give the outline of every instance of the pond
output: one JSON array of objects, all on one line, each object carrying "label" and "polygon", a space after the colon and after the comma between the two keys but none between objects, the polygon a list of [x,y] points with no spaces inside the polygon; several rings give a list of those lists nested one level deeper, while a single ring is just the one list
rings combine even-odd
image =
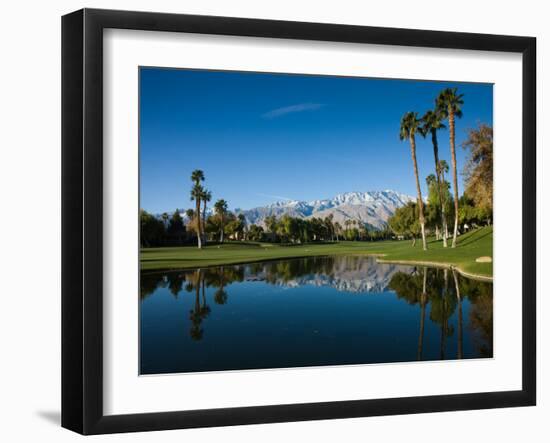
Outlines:
[{"label": "pond", "polygon": [[492,284],[464,278],[453,270],[377,263],[373,257],[349,256],[324,256],[156,273],[142,273],[140,291],[140,372],[146,374],[357,364],[479,358],[491,358],[493,354],[493,303]]}]

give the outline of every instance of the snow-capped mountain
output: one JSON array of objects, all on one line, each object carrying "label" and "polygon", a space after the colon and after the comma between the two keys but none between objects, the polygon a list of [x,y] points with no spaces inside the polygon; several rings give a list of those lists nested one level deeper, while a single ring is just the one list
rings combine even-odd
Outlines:
[{"label": "snow-capped mountain", "polygon": [[384,227],[389,217],[393,215],[396,209],[415,199],[413,197],[390,190],[385,191],[351,192],[336,195],[334,198],[310,201],[281,201],[266,206],[243,210],[239,209],[234,212],[244,214],[248,224],[254,224],[263,225],[265,218],[272,215],[280,217],[286,214],[294,217],[307,218],[316,217],[323,218],[332,214],[335,222],[342,224],[347,220],[356,220],[373,228],[380,229]]},{"label": "snow-capped mountain", "polygon": [[[376,259],[372,257],[340,257],[330,257],[331,269],[327,272],[326,268],[290,278],[286,275],[277,275],[276,268],[270,268],[271,264],[267,264],[261,271],[256,270],[252,273],[248,268],[245,272],[245,281],[267,281],[272,284],[287,288],[299,287],[305,285],[321,287],[326,286],[332,287],[341,292],[356,293],[380,293],[388,290],[389,284],[394,274],[398,272],[412,273],[414,267],[410,266],[391,264],[382,264],[376,263]],[[316,258],[320,260],[329,260],[326,258]]]}]

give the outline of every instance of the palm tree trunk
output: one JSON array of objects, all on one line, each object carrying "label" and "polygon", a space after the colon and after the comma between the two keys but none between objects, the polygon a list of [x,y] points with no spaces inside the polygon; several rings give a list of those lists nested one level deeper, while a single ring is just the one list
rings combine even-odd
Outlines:
[{"label": "palm tree trunk", "polygon": [[423,203],[421,190],[419,178],[417,162],[416,155],[416,147],[414,135],[409,137],[411,148],[411,154],[412,158],[417,190],[417,196],[419,208],[419,220],[421,228],[422,242],[423,246],[423,250],[427,250],[427,246],[425,232],[425,222],[423,210]]},{"label": "palm tree trunk", "polygon": [[458,195],[457,164],[456,160],[455,141],[455,127],[454,112],[450,111],[448,119],[449,123],[450,141],[451,156],[453,175],[454,200],[455,214],[453,237],[452,244],[452,248],[456,247],[457,236],[458,232]]},{"label": "palm tree trunk", "polygon": [[224,239],[224,224],[223,215],[221,215],[220,218],[221,229],[220,230],[220,243],[223,243]]},{"label": "palm tree trunk", "polygon": [[197,224],[196,228],[197,234],[198,248],[200,249],[202,248],[201,233],[201,218],[200,213],[201,215],[200,208],[200,199],[196,198],[196,224]]},{"label": "palm tree trunk", "polygon": [[439,168],[438,145],[436,131],[432,129],[432,139],[436,172],[436,179],[438,192],[438,196],[440,207],[441,220],[442,224],[443,238],[443,245],[446,249],[447,245],[447,235],[446,237],[447,229],[447,224],[445,214],[445,208],[443,203],[442,192],[442,182],[440,173]]},{"label": "palm tree trunk", "polygon": [[206,226],[206,207],[207,203],[205,199],[203,207],[202,220],[202,232],[204,245],[206,246],[207,241],[206,234],[206,230],[205,232]]},{"label": "palm tree trunk", "polygon": [[[449,233],[448,228],[447,219],[445,216],[444,221],[445,221],[444,230],[444,235],[446,238],[447,240],[449,237]],[[441,171],[441,182],[442,184],[445,183],[444,171]]]}]

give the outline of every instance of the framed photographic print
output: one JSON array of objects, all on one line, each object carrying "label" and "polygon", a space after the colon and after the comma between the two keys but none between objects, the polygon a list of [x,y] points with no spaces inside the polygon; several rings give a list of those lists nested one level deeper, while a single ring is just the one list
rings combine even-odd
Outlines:
[{"label": "framed photographic print", "polygon": [[63,163],[62,426],[84,434],[92,434],[535,405],[536,397],[536,319],[535,38],[250,19],[84,9],[62,17],[62,159]]}]

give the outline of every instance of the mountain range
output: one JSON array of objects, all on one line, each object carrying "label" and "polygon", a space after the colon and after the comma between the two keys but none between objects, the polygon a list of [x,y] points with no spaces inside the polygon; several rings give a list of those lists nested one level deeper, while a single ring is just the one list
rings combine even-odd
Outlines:
[{"label": "mountain range", "polygon": [[376,263],[374,257],[353,257],[353,262],[349,261],[350,257],[338,257],[334,262],[330,272],[313,272],[289,279],[285,276],[267,278],[266,269],[261,272],[245,273],[245,281],[268,281],[273,284],[286,288],[300,287],[306,285],[320,287],[328,286],[342,292],[355,293],[381,293],[388,290],[389,284],[395,272],[405,272],[409,274],[413,272],[414,267],[401,265]]},{"label": "mountain range", "polygon": [[332,214],[335,222],[339,222],[343,227],[345,220],[356,220],[363,224],[376,229],[384,228],[388,219],[394,214],[396,209],[405,205],[411,201],[416,201],[413,197],[390,190],[385,191],[351,192],[339,194],[332,198],[309,201],[280,201],[265,206],[248,209],[235,209],[235,213],[244,215],[248,224],[255,224],[263,226],[265,218],[273,215],[279,218],[285,214],[305,219],[315,217],[324,218]]}]

